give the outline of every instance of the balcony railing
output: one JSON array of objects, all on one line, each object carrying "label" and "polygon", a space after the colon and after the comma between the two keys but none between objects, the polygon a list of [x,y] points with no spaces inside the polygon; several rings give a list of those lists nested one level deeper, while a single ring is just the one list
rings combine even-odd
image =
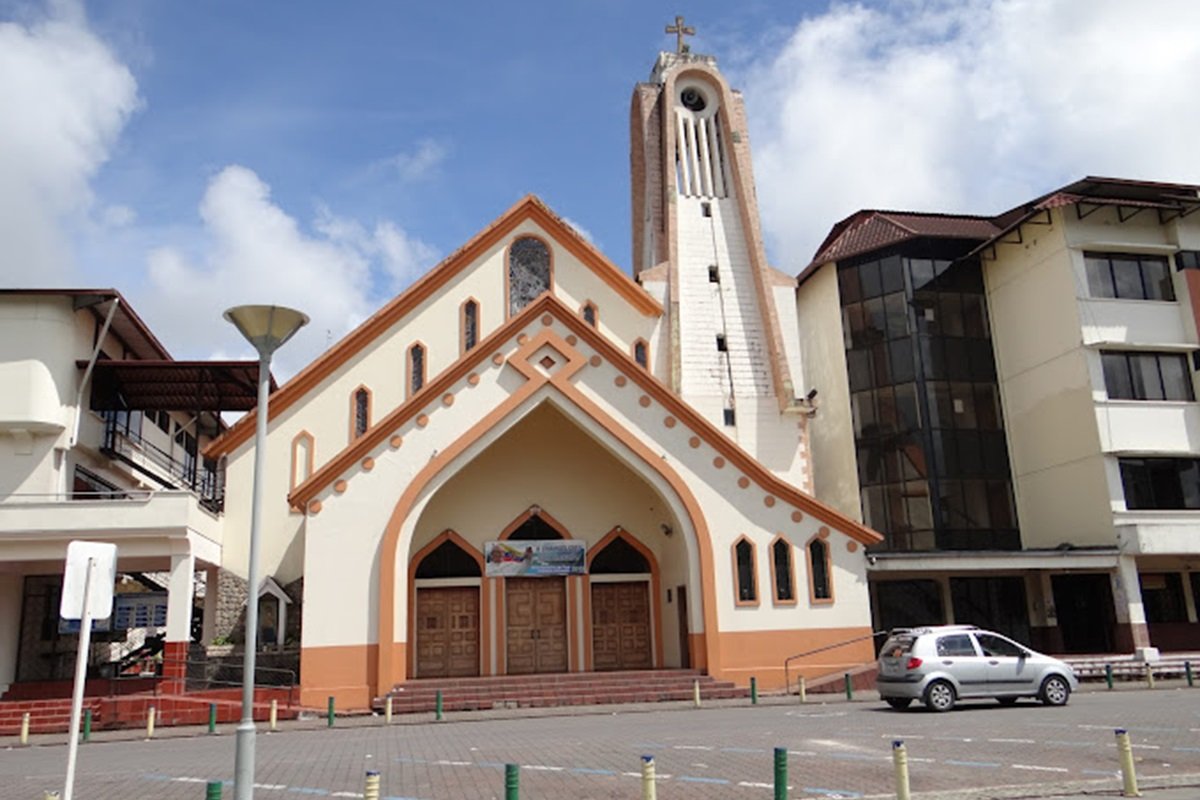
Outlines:
[{"label": "balcony railing", "polygon": [[187,490],[196,495],[203,506],[213,512],[219,512],[223,509],[225,482],[224,471],[218,462],[201,458],[184,450],[180,459],[144,439],[139,433],[125,429],[122,418],[114,415],[107,418],[101,451],[109,457],[120,461],[166,488]]}]

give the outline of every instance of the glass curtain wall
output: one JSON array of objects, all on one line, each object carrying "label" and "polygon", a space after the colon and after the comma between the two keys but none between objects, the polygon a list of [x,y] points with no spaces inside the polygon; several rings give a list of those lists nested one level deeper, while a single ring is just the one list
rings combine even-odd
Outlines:
[{"label": "glass curtain wall", "polygon": [[970,243],[918,242],[886,254],[877,253],[838,266],[838,273],[858,468],[865,522],[886,537],[874,550],[906,551],[1020,549],[981,270],[978,259],[956,261]]}]

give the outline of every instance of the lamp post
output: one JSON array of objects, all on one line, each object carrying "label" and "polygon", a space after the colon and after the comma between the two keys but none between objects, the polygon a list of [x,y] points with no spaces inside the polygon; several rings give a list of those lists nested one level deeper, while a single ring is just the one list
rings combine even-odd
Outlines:
[{"label": "lamp post", "polygon": [[236,733],[235,776],[234,787],[235,800],[253,800],[255,729],[253,714],[257,636],[258,545],[260,536],[262,479],[264,471],[271,355],[310,320],[305,314],[287,307],[264,305],[246,305],[228,309],[223,315],[255,348],[259,355],[258,391],[249,553],[245,645],[242,694],[242,714]]}]

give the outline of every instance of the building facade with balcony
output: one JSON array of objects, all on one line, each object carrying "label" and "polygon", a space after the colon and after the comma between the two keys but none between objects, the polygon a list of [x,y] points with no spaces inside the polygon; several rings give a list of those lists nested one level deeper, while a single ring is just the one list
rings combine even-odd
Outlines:
[{"label": "building facade with balcony", "polygon": [[223,475],[199,450],[221,432],[220,410],[247,409],[255,401],[256,362],[176,362],[119,293],[112,290],[0,290],[0,467],[0,694],[13,682],[53,682],[71,679],[78,635],[57,617],[67,543],[78,538],[118,544],[117,614],[95,634],[91,674],[112,673],[130,654],[161,654],[161,674],[181,673],[190,639],[216,630],[218,592],[205,590],[236,578],[221,572]]},{"label": "building facade with balcony", "polygon": [[820,422],[811,431],[816,495],[885,534],[871,552],[869,575],[876,627],[933,622],[975,623],[1005,630],[1052,652],[1129,652],[1137,649],[1186,650],[1200,647],[1196,599],[1200,594],[1200,418],[1195,391],[1200,293],[1200,190],[1195,187],[1088,177],[993,218],[864,210],[837,224],[798,281],[798,315],[808,377],[821,392]]}]

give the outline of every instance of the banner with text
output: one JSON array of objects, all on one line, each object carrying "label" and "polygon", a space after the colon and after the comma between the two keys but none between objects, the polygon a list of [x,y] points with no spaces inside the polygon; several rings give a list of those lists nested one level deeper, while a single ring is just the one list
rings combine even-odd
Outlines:
[{"label": "banner with text", "polygon": [[534,540],[530,541],[498,541],[486,542],[484,548],[487,577],[520,576],[530,577],[545,576],[583,575],[586,571],[586,545],[583,541],[565,540]]}]

